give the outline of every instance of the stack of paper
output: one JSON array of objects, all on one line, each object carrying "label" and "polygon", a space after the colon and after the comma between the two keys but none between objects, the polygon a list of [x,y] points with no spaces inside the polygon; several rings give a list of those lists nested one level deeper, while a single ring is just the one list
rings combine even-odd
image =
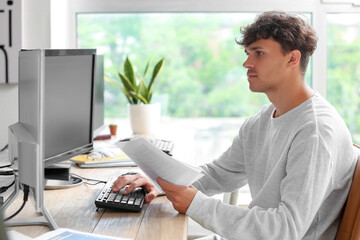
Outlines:
[{"label": "stack of paper", "polygon": [[72,158],[70,159],[74,162],[80,167],[85,168],[106,167],[114,167],[121,166],[125,167],[130,166],[136,166],[136,165],[127,155],[123,153],[118,153],[120,154],[115,154],[114,157],[103,157],[99,159],[95,159],[91,158],[90,159],[88,155],[79,155]]},{"label": "stack of paper", "polygon": [[153,183],[158,189],[158,190],[162,191],[161,187],[157,183],[155,178],[160,177],[167,181],[175,184],[184,186],[188,186],[202,177],[203,175],[200,168],[191,166],[185,163],[179,161],[168,155],[159,149],[154,146],[144,138],[138,135],[129,141],[121,142],[117,142],[116,145],[140,167],[143,172],[151,179]]}]

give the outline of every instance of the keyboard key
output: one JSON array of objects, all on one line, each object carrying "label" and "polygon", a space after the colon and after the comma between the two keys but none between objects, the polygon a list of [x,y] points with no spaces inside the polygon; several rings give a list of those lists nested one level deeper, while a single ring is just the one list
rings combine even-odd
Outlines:
[{"label": "keyboard key", "polygon": [[149,142],[153,144],[154,146],[171,156],[172,155],[172,151],[174,146],[174,143],[172,141],[168,140],[159,139],[155,138],[148,138]]}]

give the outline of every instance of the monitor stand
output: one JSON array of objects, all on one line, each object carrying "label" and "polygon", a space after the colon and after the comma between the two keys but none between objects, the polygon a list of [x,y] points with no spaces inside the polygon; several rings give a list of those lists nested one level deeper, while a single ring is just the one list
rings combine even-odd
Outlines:
[{"label": "monitor stand", "polygon": [[67,162],[63,163],[60,163],[51,165],[46,167],[45,170],[45,189],[61,189],[68,188],[80,185],[83,181],[81,178],[75,177],[70,174],[71,163]]},{"label": "monitor stand", "polygon": [[[37,212],[40,213],[40,216],[34,217],[23,217],[7,220],[4,224],[8,227],[24,226],[39,225],[43,225],[47,226],[52,230],[54,230],[58,228],[57,224],[56,223],[45,206],[44,205],[42,201],[41,202],[40,200],[41,204]],[[17,175],[15,175],[15,189],[1,207],[0,210],[1,213],[4,213],[5,209],[15,200],[19,193],[19,181]],[[41,194],[38,200],[43,199],[43,195]]]}]

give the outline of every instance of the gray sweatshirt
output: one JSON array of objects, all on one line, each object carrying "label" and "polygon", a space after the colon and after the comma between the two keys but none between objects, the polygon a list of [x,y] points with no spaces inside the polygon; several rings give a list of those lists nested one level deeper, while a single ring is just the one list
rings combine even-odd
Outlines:
[{"label": "gray sweatshirt", "polygon": [[[277,118],[273,118],[275,107],[271,104],[265,105],[259,113],[247,119],[242,126],[229,149],[211,163],[202,166],[205,176],[193,185],[199,190],[187,211],[187,215],[206,228],[228,239],[244,239],[248,240],[273,239],[284,239],[288,240],[303,239],[334,239],[339,222],[339,218],[350,187],[357,156],[353,148],[350,134],[345,124],[334,108],[316,92],[313,97],[285,114]],[[245,185],[248,183],[252,199],[248,209],[226,204],[209,196],[224,192],[231,192]]]}]

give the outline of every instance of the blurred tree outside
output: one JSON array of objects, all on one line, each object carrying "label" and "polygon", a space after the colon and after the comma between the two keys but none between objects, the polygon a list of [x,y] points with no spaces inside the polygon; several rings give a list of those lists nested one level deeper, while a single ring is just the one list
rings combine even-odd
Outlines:
[{"label": "blurred tree outside", "polygon": [[[149,58],[153,59],[153,63],[163,57],[165,58],[165,64],[154,87],[155,88],[153,101],[162,103],[163,114],[173,117],[245,117],[257,112],[262,105],[268,102],[267,98],[262,94],[251,93],[247,86],[246,69],[241,66],[246,56],[242,47],[237,44],[235,40],[240,37],[240,27],[252,22],[256,14],[202,13],[156,13],[132,14],[116,13],[98,14],[78,14],[78,47],[85,48],[97,48],[97,52],[104,55],[106,76],[116,81],[118,80],[117,72],[122,70],[123,62],[128,54],[138,72],[142,73]],[[105,101],[105,118],[126,117],[127,111],[125,98],[118,87],[106,82]]]},{"label": "blurred tree outside", "polygon": [[327,16],[328,27],[327,40],[328,51],[327,64],[327,98],[332,105],[337,109],[349,128],[355,143],[360,143],[360,59],[360,18],[359,14],[351,13],[334,14],[334,13]]}]

